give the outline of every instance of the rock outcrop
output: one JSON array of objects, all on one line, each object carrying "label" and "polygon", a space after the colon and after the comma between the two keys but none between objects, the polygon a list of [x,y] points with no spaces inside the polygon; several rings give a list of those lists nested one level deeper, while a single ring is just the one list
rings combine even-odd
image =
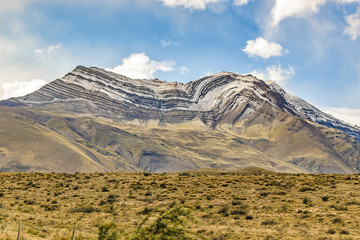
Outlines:
[{"label": "rock outcrop", "polygon": [[[209,167],[224,169],[236,169],[252,166],[256,166],[279,171],[336,173],[359,172],[360,165],[360,128],[346,123],[322,112],[318,109],[301,99],[291,95],[274,83],[262,81],[250,75],[242,75],[226,72],[211,75],[189,83],[167,82],[157,80],[133,79],[97,68],[79,66],[67,75],[48,84],[36,91],[23,97],[9,99],[1,102],[3,111],[26,117],[27,124],[32,121],[42,127],[45,132],[50,131],[70,141],[66,146],[70,146],[75,155],[81,156],[82,168],[75,168],[84,172],[89,164],[89,171],[150,171],[154,172],[173,171]],[[0,170],[19,168],[18,154],[12,155],[10,150],[3,157],[8,165],[3,165],[0,157]],[[38,171],[42,167],[31,168],[31,163],[26,162],[28,171]],[[54,166],[43,171],[57,171]],[[92,160],[91,164],[85,163]]]}]

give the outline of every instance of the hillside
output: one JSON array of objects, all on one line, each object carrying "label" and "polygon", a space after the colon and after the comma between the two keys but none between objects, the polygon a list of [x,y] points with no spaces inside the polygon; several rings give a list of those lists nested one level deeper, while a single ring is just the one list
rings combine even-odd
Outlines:
[{"label": "hillside", "polygon": [[37,91],[23,97],[0,101],[1,134],[0,147],[0,171],[55,172],[105,172],[128,171],[168,172],[204,168],[213,168],[227,170],[234,170],[249,167],[260,167],[270,170],[289,172],[318,173],[357,173],[360,168],[360,144],[357,140],[360,132],[358,127],[349,125],[326,114],[302,100],[287,93],[275,83],[267,83],[252,76],[223,72],[188,83],[166,82],[158,80],[132,79],[97,68],[88,68],[80,66],[67,75],[48,84]]}]

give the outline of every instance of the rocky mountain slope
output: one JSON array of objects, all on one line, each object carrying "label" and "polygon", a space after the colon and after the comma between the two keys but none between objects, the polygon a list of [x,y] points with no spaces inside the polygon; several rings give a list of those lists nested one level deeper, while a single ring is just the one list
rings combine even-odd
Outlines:
[{"label": "rocky mountain slope", "polygon": [[[208,167],[232,170],[251,166],[255,166],[278,171],[299,172],[344,173],[358,172],[360,168],[360,127],[352,126],[324,113],[299,98],[290,95],[274,83],[267,83],[252,76],[223,72],[188,83],[166,82],[158,80],[132,79],[97,68],[88,68],[80,66],[67,75],[46,85],[34,93],[18,98],[14,98],[0,102],[0,118],[5,124],[0,125],[0,134],[8,137],[0,139],[0,171],[140,171],[160,172],[192,169]],[[34,139],[22,138],[25,132]],[[28,146],[25,150],[19,146]]]}]

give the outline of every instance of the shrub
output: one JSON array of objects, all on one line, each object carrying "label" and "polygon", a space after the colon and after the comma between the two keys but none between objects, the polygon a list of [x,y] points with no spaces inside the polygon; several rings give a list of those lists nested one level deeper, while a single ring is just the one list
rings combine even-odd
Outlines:
[{"label": "shrub", "polygon": [[190,175],[191,174],[187,172],[186,172],[179,173],[179,176],[185,176],[189,177]]},{"label": "shrub", "polygon": [[133,183],[131,184],[130,187],[131,188],[134,190],[144,189],[143,188],[143,187],[141,183],[142,182],[137,181],[139,182]]},{"label": "shrub", "polygon": [[248,215],[244,218],[247,220],[251,220],[255,218],[254,217],[250,215]]},{"label": "shrub", "polygon": [[91,206],[80,206],[73,208],[69,209],[69,213],[87,213],[100,212],[100,210]]},{"label": "shrub", "polygon": [[238,200],[233,200],[232,203],[233,206],[242,205],[242,202]]},{"label": "shrub", "polygon": [[58,205],[42,205],[43,208],[44,206],[44,210],[47,211],[54,211],[59,209]]},{"label": "shrub", "polygon": [[108,224],[100,225],[98,228],[98,240],[117,240],[118,238],[118,234],[116,230],[116,225],[112,222]]},{"label": "shrub", "polygon": [[269,192],[264,192],[260,193],[260,196],[265,197],[269,195]]},{"label": "shrub", "polygon": [[304,197],[306,198],[303,198],[303,203],[306,204],[310,203],[311,201],[308,197]]},{"label": "shrub", "polygon": [[229,213],[232,215],[245,215],[246,213],[246,211],[240,210],[233,210]]},{"label": "shrub", "polygon": [[267,220],[265,221],[264,221],[260,224],[263,225],[267,225],[272,226],[277,225],[277,222],[273,220]]},{"label": "shrub", "polygon": [[332,220],[334,221],[331,221],[335,224],[340,224],[344,223],[343,219],[340,217],[338,217]]},{"label": "shrub", "polygon": [[322,201],[326,202],[327,200],[328,202],[329,196],[323,196],[322,199]]},{"label": "shrub", "polygon": [[151,208],[145,207],[144,210],[143,210],[137,213],[139,214],[146,215],[154,211],[155,211],[155,210]]},{"label": "shrub", "polygon": [[329,207],[333,208],[338,211],[347,211],[348,209],[346,206],[332,205]]},{"label": "shrub", "polygon": [[107,203],[112,204],[116,202],[117,200],[117,196],[112,194],[109,194],[108,198],[107,199]]},{"label": "shrub", "polygon": [[25,200],[24,203],[28,205],[36,205],[36,202],[33,200]]},{"label": "shrub", "polygon": [[149,215],[139,224],[138,228],[129,239],[134,240],[147,239],[151,240],[160,239],[173,240],[182,239],[184,240],[192,238],[188,237],[188,232],[184,229],[187,219],[190,218],[190,210],[180,205],[178,205],[169,209],[158,217],[153,223],[146,227],[144,226],[150,217]]},{"label": "shrub", "polygon": [[228,212],[229,208],[227,206],[223,206],[223,207],[219,209],[218,213],[223,215],[224,216],[228,216],[229,215]]},{"label": "shrub", "polygon": [[316,189],[308,187],[304,187],[299,190],[301,192],[312,191],[316,191]]}]

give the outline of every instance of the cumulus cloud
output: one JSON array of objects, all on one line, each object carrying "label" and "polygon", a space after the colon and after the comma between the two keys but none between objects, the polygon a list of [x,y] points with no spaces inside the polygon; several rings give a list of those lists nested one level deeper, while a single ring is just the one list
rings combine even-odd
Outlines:
[{"label": "cumulus cloud", "polygon": [[360,7],[355,14],[353,14],[345,16],[345,18],[348,24],[349,24],[344,31],[344,34],[350,35],[350,38],[355,41],[360,33]]},{"label": "cumulus cloud", "polygon": [[266,59],[270,57],[276,56],[280,56],[287,53],[288,51],[283,49],[281,45],[277,43],[273,42],[269,42],[263,38],[259,37],[255,40],[251,40],[247,41],[247,46],[243,49],[242,50],[251,57],[260,57]]},{"label": "cumulus cloud", "polygon": [[324,5],[325,3],[330,2],[343,3],[341,4],[347,3],[360,2],[359,0],[303,0],[299,1],[287,0],[276,0],[276,2],[270,13],[271,17],[271,24],[273,27],[278,25],[283,19],[290,17],[303,17],[311,13],[318,13],[320,6]]},{"label": "cumulus cloud", "polygon": [[250,0],[234,0],[234,5],[241,6],[242,5],[246,5],[249,1]]},{"label": "cumulus cloud", "polygon": [[334,116],[335,117],[347,122],[360,126],[360,109],[341,108],[322,108],[323,111]]},{"label": "cumulus cloud", "polygon": [[0,100],[7,99],[12,97],[16,97],[23,96],[27,94],[31,93],[37,90],[46,84],[46,81],[39,79],[33,79],[33,80],[25,82],[21,82],[17,81],[13,82],[9,82],[0,84]]},{"label": "cumulus cloud", "polygon": [[295,73],[294,69],[290,66],[289,68],[285,69],[282,68],[280,64],[276,65],[273,65],[266,68],[265,71],[259,71],[255,70],[249,73],[252,75],[260,79],[265,80],[269,80],[279,82],[277,83],[282,82],[292,77]]},{"label": "cumulus cloud", "polygon": [[183,7],[196,10],[204,10],[208,4],[213,3],[224,1],[225,0],[157,0],[161,2],[166,6],[171,7]]},{"label": "cumulus cloud", "polygon": [[174,61],[162,61],[160,62],[152,60],[144,53],[135,53],[126,58],[122,60],[122,64],[117,66],[114,68],[106,68],[106,70],[114,72],[131,78],[140,79],[149,79],[154,78],[154,74],[158,71],[168,72],[170,71],[174,71],[174,67],[177,63]]}]

